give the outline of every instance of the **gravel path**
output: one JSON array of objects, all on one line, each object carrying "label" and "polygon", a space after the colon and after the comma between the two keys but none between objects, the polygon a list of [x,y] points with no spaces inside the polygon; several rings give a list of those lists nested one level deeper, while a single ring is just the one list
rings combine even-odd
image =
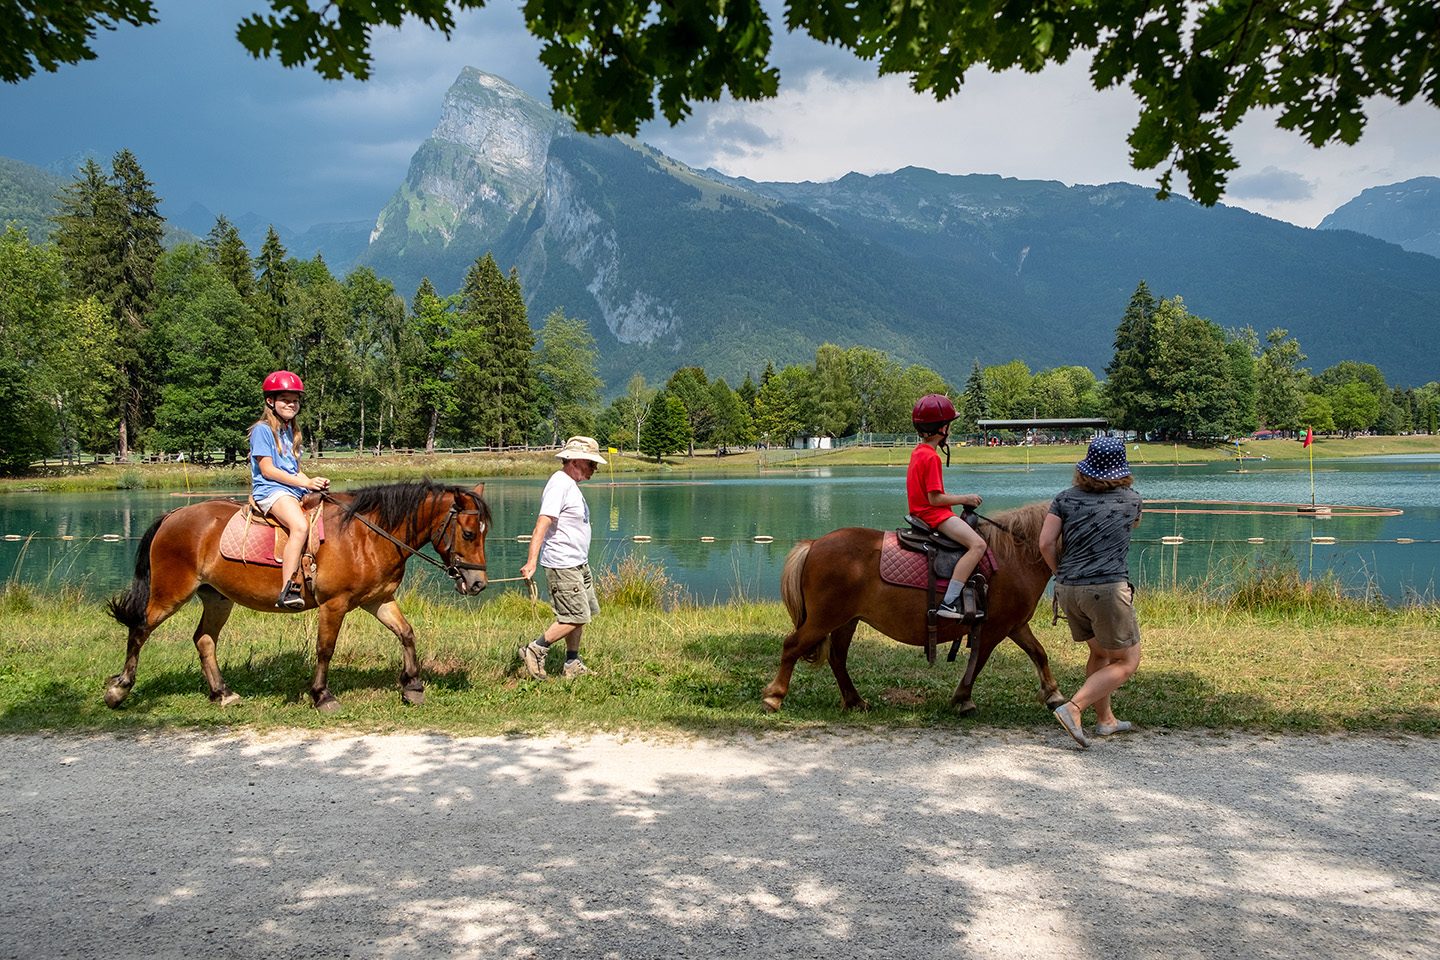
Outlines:
[{"label": "gravel path", "polygon": [[1440,739],[1130,734],[1077,751],[1059,730],[816,734],[701,740],[447,738],[443,736],[286,736],[0,737],[0,958],[580,957],[935,958],[1437,957],[1440,944]]}]

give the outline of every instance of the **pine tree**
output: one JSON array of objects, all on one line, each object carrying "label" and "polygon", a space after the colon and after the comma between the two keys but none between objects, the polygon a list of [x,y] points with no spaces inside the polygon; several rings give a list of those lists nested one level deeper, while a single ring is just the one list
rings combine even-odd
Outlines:
[{"label": "pine tree", "polygon": [[412,321],[415,340],[419,347],[414,366],[414,381],[421,422],[424,426],[424,446],[427,454],[434,452],[436,435],[442,421],[453,417],[458,408],[455,397],[455,366],[452,349],[454,301],[441,299],[429,279],[424,277],[412,301]]},{"label": "pine tree", "polygon": [[1116,426],[1143,432],[1149,428],[1158,397],[1152,375],[1154,363],[1154,315],[1158,306],[1146,283],[1142,279],[1134,292],[1115,332],[1113,357],[1106,369],[1107,382],[1105,392],[1112,422]]},{"label": "pine tree", "polygon": [[695,443],[709,442],[714,416],[710,403],[709,380],[703,368],[699,366],[688,366],[677,369],[666,384],[665,391],[681,402],[686,412],[690,436],[688,455],[693,457]]},{"label": "pine tree", "polygon": [[687,449],[692,443],[687,414],[681,400],[662,389],[655,395],[639,439],[639,448],[643,455],[654,457],[657,462],[667,455]]},{"label": "pine tree", "polygon": [[459,362],[457,387],[461,402],[474,412],[472,418],[478,437],[488,445],[501,446],[524,444],[534,418],[535,385],[530,368],[535,337],[529,326],[518,274],[514,270],[508,278],[502,275],[491,254],[487,253],[472,265],[465,279],[455,341]]},{"label": "pine tree", "polygon": [[978,420],[990,418],[990,404],[986,390],[983,370],[977,357],[972,362],[972,369],[963,391],[959,410],[962,429],[969,433],[979,434]]},{"label": "pine tree", "polygon": [[111,177],[106,178],[92,159],[85,163],[75,181],[61,193],[56,238],[73,292],[81,297],[94,296],[107,308],[113,324],[116,361],[112,408],[117,426],[117,457],[128,460],[131,440],[137,438],[147,419],[153,377],[144,369],[142,349],[155,289],[156,267],[162,251],[163,220],[158,211],[160,201],[134,154],[124,149],[113,157]]},{"label": "pine tree", "polygon": [[292,365],[291,322],[291,300],[295,293],[292,264],[275,228],[271,224],[254,263],[258,276],[256,284],[259,325],[256,333],[270,352],[273,367],[282,368]]},{"label": "pine tree", "polygon": [[210,260],[216,267],[221,276],[228,281],[241,297],[248,300],[255,292],[254,264],[247,248],[236,227],[223,215],[219,215],[205,241]]}]

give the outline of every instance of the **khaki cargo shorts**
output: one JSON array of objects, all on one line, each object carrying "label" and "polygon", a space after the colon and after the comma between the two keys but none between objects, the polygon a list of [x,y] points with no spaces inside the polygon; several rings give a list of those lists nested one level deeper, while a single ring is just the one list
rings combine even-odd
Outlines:
[{"label": "khaki cargo shorts", "polygon": [[587,624],[601,610],[593,582],[590,567],[587,563],[573,568],[545,568],[550,596],[557,622],[567,624]]},{"label": "khaki cargo shorts", "polygon": [[1116,650],[1136,646],[1140,640],[1140,633],[1133,606],[1133,587],[1126,581],[1098,584],[1056,584],[1054,588],[1056,601],[1067,620],[1074,641],[1087,643],[1093,638],[1101,648]]}]

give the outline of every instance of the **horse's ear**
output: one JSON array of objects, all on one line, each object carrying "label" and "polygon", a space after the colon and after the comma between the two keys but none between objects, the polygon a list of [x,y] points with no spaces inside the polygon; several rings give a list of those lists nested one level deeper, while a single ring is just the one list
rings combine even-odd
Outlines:
[{"label": "horse's ear", "polygon": [[473,491],[476,496],[483,499],[483,494],[485,485],[483,482],[474,486]]}]

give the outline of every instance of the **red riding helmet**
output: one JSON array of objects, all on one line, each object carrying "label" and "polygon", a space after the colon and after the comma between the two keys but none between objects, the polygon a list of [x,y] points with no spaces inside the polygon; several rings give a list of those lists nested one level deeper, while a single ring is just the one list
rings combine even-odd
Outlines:
[{"label": "red riding helmet", "polygon": [[280,392],[290,392],[303,393],[305,388],[301,379],[298,375],[286,370],[280,370],[271,373],[263,380],[262,391],[266,396]]},{"label": "red riding helmet", "polygon": [[919,399],[915,404],[912,411],[912,423],[918,426],[943,424],[948,423],[958,418],[957,411],[949,398],[942,394],[927,394]]}]

